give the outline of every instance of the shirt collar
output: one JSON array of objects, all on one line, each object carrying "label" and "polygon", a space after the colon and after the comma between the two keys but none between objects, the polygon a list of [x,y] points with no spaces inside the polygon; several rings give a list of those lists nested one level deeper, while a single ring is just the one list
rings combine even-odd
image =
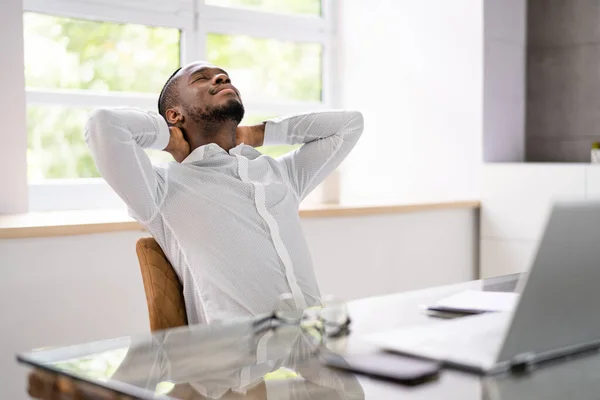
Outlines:
[{"label": "shirt collar", "polygon": [[219,155],[241,155],[251,159],[255,159],[262,155],[260,152],[254,148],[243,143],[233,148],[228,152],[215,143],[211,143],[194,149],[183,161],[183,163],[191,163],[204,160]]}]

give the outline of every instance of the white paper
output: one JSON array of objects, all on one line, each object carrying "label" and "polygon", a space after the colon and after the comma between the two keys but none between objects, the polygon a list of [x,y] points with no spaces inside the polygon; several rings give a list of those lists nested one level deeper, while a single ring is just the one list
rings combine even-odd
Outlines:
[{"label": "white paper", "polygon": [[468,290],[445,298],[432,305],[435,308],[444,309],[450,311],[463,312],[480,312],[503,311],[509,311],[513,310],[517,302],[519,294],[512,292],[489,292],[472,290]]}]

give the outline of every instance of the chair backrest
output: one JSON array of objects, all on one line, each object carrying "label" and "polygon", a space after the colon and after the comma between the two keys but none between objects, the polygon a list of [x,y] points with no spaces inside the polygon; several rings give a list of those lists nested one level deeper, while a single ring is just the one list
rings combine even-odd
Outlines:
[{"label": "chair backrest", "polygon": [[179,279],[158,243],[151,237],[139,239],[136,244],[136,251],[139,261],[147,302],[151,332],[187,325],[187,319],[182,285]]}]

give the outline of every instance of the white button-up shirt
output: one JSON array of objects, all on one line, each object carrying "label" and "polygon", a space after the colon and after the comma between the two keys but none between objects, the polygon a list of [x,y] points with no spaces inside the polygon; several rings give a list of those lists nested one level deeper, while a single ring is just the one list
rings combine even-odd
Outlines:
[{"label": "white button-up shirt", "polygon": [[86,126],[85,137],[100,173],[127,205],[131,216],[145,226],[162,248],[182,282],[188,323],[207,323],[236,316],[255,315],[272,311],[281,295],[291,294],[296,308],[319,305],[320,295],[311,259],[298,214],[299,204],[321,181],[341,163],[356,143],[363,130],[363,119],[359,112],[334,111],[313,113],[275,119],[266,122],[264,144],[304,144],[300,148],[276,159],[263,155],[252,147],[242,144],[227,152],[216,144],[210,144],[194,149],[182,163],[172,162],[160,165],[152,165],[143,148],[165,149],[171,136],[165,120],[159,114],[132,109],[95,110]]}]

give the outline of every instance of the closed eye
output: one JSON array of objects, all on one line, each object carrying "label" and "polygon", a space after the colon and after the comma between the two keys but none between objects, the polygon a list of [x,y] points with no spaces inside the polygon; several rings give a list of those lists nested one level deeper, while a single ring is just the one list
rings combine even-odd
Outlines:
[{"label": "closed eye", "polygon": [[192,82],[192,83],[196,83],[197,81],[209,79],[204,76],[199,76],[195,78]]}]

